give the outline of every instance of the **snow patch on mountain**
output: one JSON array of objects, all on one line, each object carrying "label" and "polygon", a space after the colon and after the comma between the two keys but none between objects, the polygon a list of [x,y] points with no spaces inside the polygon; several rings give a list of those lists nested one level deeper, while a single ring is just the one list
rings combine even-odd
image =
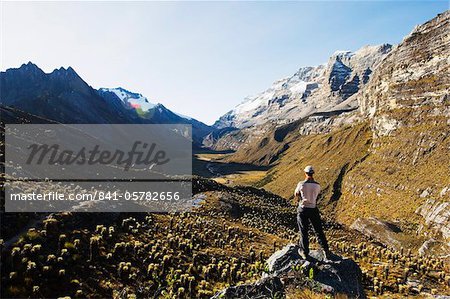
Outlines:
[{"label": "snow patch on mountain", "polygon": [[136,109],[140,109],[144,112],[157,109],[159,113],[164,113],[167,111],[176,115],[184,119],[189,121],[194,120],[193,118],[170,110],[163,106],[163,104],[150,102],[146,97],[139,93],[132,92],[128,90],[121,87],[115,88],[100,88],[99,91],[103,93],[104,92],[109,92],[114,94],[127,106]]},{"label": "snow patch on mountain", "polygon": [[145,112],[155,107],[156,105],[148,100],[148,99],[141,94],[131,92],[123,88],[119,87],[117,88],[101,88],[100,91],[107,92],[111,92],[113,93],[121,100],[126,104],[128,104],[132,107],[136,109],[140,109]]},{"label": "snow patch on mountain", "polygon": [[250,111],[255,109],[262,105],[266,105],[265,104],[269,99],[273,97],[276,90],[280,88],[286,79],[281,79],[283,80],[276,81],[269,89],[262,93],[252,96],[246,97],[242,103],[236,106],[233,110],[236,113],[242,113]]}]

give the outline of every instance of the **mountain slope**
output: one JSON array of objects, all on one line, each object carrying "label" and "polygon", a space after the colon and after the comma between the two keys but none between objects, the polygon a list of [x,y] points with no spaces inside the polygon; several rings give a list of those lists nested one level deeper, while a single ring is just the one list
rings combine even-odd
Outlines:
[{"label": "mountain slope", "polygon": [[194,142],[196,146],[201,147],[204,139],[209,133],[213,131],[213,128],[203,123],[192,118],[188,118],[180,115],[168,109],[162,104],[156,104],[155,106],[140,116],[145,118],[150,119],[155,122],[160,123],[191,124],[192,128]]},{"label": "mountain slope", "polygon": [[[424,223],[421,215],[415,213],[416,209],[425,204],[432,198],[435,202],[434,207],[450,200],[449,182],[450,116],[450,11],[446,11],[430,21],[416,28],[383,62],[373,75],[371,82],[358,98],[363,115],[371,120],[373,139],[369,157],[354,169],[343,184],[345,197],[340,208],[341,212],[353,205],[359,206],[359,215],[377,215],[392,219],[404,219],[419,218],[416,223],[425,224],[425,228],[434,226],[436,234],[450,242],[450,220],[438,212]],[[358,215],[350,217],[341,213],[341,220],[348,223]],[[450,206],[441,211],[450,215]]]}]

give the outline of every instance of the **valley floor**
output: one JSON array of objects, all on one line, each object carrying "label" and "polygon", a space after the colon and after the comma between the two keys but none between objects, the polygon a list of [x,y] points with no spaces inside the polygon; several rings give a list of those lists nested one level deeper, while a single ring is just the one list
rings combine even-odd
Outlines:
[{"label": "valley floor", "polygon": [[193,174],[212,179],[220,183],[230,186],[237,185],[258,186],[258,182],[262,181],[267,175],[269,167],[257,166],[251,164],[235,163],[230,163],[224,160],[234,154],[231,152],[207,151],[196,153],[193,162]]}]

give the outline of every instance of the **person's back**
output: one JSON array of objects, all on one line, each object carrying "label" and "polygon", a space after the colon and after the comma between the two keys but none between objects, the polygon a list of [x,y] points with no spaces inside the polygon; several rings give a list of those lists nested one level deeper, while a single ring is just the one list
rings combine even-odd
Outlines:
[{"label": "person's back", "polygon": [[321,190],[320,184],[318,183],[313,179],[306,179],[306,180],[299,182],[295,190],[294,194],[300,196],[301,200],[299,204],[302,207],[311,208],[315,208],[317,204],[317,198]]},{"label": "person's back", "polygon": [[300,237],[299,245],[300,249],[300,254],[304,259],[309,253],[309,240],[308,236],[309,224],[311,223],[317,235],[319,243],[325,251],[325,255],[328,259],[330,255],[328,244],[323,230],[322,223],[319,211],[317,207],[317,198],[321,189],[320,185],[313,179],[314,170],[312,166],[307,166],[304,170],[306,179],[298,183],[293,196],[299,198],[299,203],[297,211],[297,218],[299,227]]}]

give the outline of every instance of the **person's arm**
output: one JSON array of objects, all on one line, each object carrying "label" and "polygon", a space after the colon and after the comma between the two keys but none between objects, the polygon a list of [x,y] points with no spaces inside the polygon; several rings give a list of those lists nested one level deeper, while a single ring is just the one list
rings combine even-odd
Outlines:
[{"label": "person's arm", "polygon": [[300,183],[299,182],[294,192],[294,204],[297,205],[298,205],[298,204],[301,199],[301,188],[302,184]]}]

